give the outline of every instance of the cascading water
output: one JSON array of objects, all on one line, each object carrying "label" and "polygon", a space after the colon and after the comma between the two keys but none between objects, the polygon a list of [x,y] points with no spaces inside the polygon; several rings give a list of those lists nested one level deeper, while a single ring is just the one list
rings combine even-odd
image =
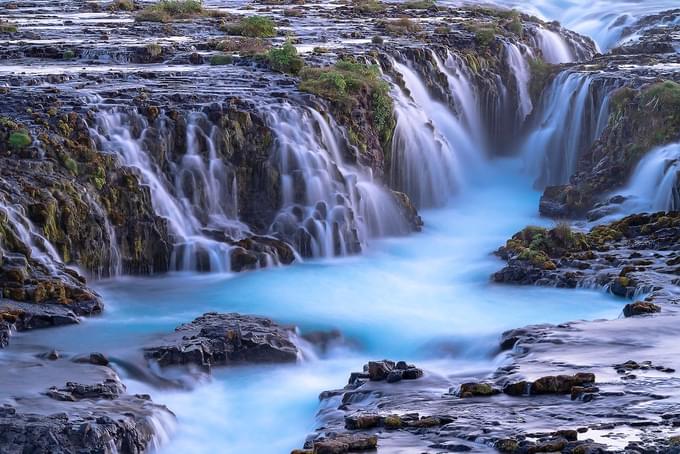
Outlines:
[{"label": "cascading water", "polygon": [[575,170],[579,154],[588,147],[599,137],[606,126],[609,113],[609,96],[621,83],[612,78],[612,82],[604,81],[602,87],[594,88],[593,83],[597,76],[575,72],[563,71],[553,81],[543,93],[541,105],[534,115],[532,131],[522,146],[523,154],[528,172],[536,177],[536,186],[540,188],[567,183]]},{"label": "cascading water", "polygon": [[650,150],[638,164],[629,182],[625,188],[617,193],[626,198],[621,207],[621,212],[627,213],[680,210],[680,143],[674,143]]},{"label": "cascading water", "polygon": [[[146,145],[147,135],[151,127],[146,118],[134,111],[126,112],[113,110],[101,112],[97,118],[96,125],[91,131],[101,149],[118,154],[125,165],[136,168],[139,172],[143,183],[149,186],[154,209],[158,215],[165,217],[175,240],[172,262],[172,269],[187,271],[205,270],[224,272],[230,270],[230,252],[232,248],[229,244],[211,239],[205,233],[218,232],[233,239],[241,238],[248,233],[246,226],[235,220],[236,204],[233,189],[233,177],[225,164],[217,157],[214,144],[214,126],[200,113],[189,114],[186,136],[186,152],[178,163],[160,164],[155,161]],[[159,117],[153,127],[162,133],[160,147],[166,147],[173,140],[167,127],[168,117]],[[160,165],[169,165],[172,179],[166,177]]]},{"label": "cascading water", "polygon": [[677,8],[677,0],[593,0],[542,0],[538,1],[514,0],[438,0],[441,5],[458,5],[481,4],[513,8],[546,20],[559,20],[562,26],[580,33],[593,39],[601,51],[607,51],[616,45],[621,39],[626,28],[636,23],[640,18],[666,10]]},{"label": "cascading water", "polygon": [[535,30],[536,44],[541,50],[544,61],[551,64],[558,64],[571,62],[575,61],[574,53],[565,40],[560,34],[548,29],[541,27],[536,27]]},{"label": "cascading water", "polygon": [[[507,63],[515,80],[518,100],[517,114],[520,125],[534,109],[529,90],[529,83],[531,79],[531,72],[526,58],[533,58],[532,52],[527,46],[506,42],[505,48]],[[523,46],[521,50],[519,46]]]},{"label": "cascading water", "polygon": [[282,197],[280,210],[270,228],[270,233],[291,242],[303,256],[328,257],[358,253],[371,237],[403,234],[408,231],[394,199],[389,192],[373,182],[370,176],[344,163],[342,157],[342,146],[348,146],[337,124],[311,107],[300,107],[285,103],[267,106],[263,111],[266,121],[275,134],[274,159],[281,175]]},{"label": "cascading water", "polygon": [[[397,123],[392,143],[390,169],[391,185],[408,194],[418,207],[442,206],[463,181],[462,167],[465,162],[468,169],[481,160],[485,152],[483,144],[476,145],[470,136],[464,122],[456,116],[448,106],[432,98],[420,76],[412,68],[393,59],[392,66],[402,79],[408,94],[396,83],[392,83],[392,96],[394,100]],[[455,65],[443,71],[448,76],[451,89],[462,88],[461,84],[466,84],[467,80],[459,75],[452,75]],[[475,122],[470,98],[466,99],[461,97],[461,110],[466,122]],[[447,59],[447,65],[455,63],[453,59]],[[474,92],[469,85],[467,92]]]},{"label": "cascading water", "polygon": [[[62,263],[61,258],[51,243],[44,237],[27,217],[23,211],[23,207],[9,204],[0,200],[0,212],[4,213],[10,228],[18,238],[30,251],[30,258],[44,267],[50,275],[56,276],[58,270],[56,265]],[[0,253],[2,250],[2,244],[0,241]]]}]

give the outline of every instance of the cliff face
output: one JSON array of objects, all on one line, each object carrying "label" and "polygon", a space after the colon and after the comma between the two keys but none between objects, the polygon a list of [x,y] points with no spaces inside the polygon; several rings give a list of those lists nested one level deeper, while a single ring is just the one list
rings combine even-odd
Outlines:
[{"label": "cliff face", "polygon": [[[634,81],[623,87],[612,92],[610,102],[610,111],[606,127],[599,138],[579,156],[576,172],[571,176],[569,184],[547,188],[542,198],[540,208],[542,214],[554,217],[574,217],[583,216],[598,205],[607,203],[606,196],[614,190],[620,188],[627,182],[636,166],[645,155],[653,148],[680,140],[680,117],[677,112],[680,105],[680,85],[672,80],[659,78],[636,88]],[[597,212],[593,212],[590,216],[597,216]]]}]

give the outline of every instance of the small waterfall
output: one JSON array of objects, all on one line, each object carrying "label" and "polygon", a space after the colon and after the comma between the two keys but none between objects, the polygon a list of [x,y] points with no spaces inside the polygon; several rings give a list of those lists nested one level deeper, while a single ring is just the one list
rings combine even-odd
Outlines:
[{"label": "small waterfall", "polygon": [[531,79],[531,72],[526,58],[533,58],[533,54],[528,47],[521,45],[522,49],[515,43],[506,42],[505,47],[507,63],[515,80],[518,99],[518,109],[517,114],[521,124],[532,111],[533,107],[529,90],[529,83]]},{"label": "small waterfall", "polygon": [[595,87],[593,83],[597,75],[565,71],[558,75],[543,93],[540,109],[534,114],[531,132],[522,146],[526,166],[532,175],[536,176],[536,186],[540,188],[567,183],[575,170],[580,153],[591,145],[601,134],[606,126],[609,113],[609,96],[618,86],[618,82],[613,83],[605,82]]},{"label": "small waterfall", "polygon": [[[94,210],[97,217],[101,221],[108,237],[108,243],[109,251],[108,260],[103,260],[95,276],[98,278],[119,276],[123,274],[123,260],[118,245],[116,233],[107,215],[102,208],[99,203],[97,203],[89,192],[85,192],[85,198],[89,206]],[[108,268],[105,269],[106,264],[108,264]]]},{"label": "small waterfall", "polygon": [[408,230],[392,195],[385,189],[373,182],[371,177],[344,163],[342,150],[344,146],[349,146],[339,127],[333,120],[311,107],[299,107],[287,102],[262,108],[266,122],[275,134],[274,153],[273,158],[281,174],[282,197],[280,210],[270,228],[270,233],[291,242],[302,256],[329,257],[358,253],[371,237],[405,234]]},{"label": "small waterfall", "polygon": [[537,46],[541,49],[544,61],[551,64],[559,64],[572,62],[576,60],[574,53],[565,40],[560,34],[548,29],[541,27],[536,27],[535,29]]},{"label": "small waterfall", "polygon": [[453,99],[454,105],[459,118],[464,125],[465,129],[472,138],[475,144],[483,145],[483,150],[487,149],[486,144],[488,140],[485,134],[485,129],[479,107],[480,103],[478,94],[475,86],[470,79],[472,78],[467,66],[461,58],[447,50],[446,57],[443,61],[436,53],[432,53],[434,59],[440,72],[447,77],[449,92]]},{"label": "small waterfall", "polygon": [[[0,212],[5,214],[8,223],[14,234],[30,251],[30,258],[44,267],[44,268],[50,275],[54,276],[58,275],[59,270],[57,265],[62,263],[61,259],[55,248],[45,237],[40,234],[38,230],[27,217],[24,212],[22,206],[5,203],[0,200]],[[2,251],[2,244],[0,241],[0,254]]]},{"label": "small waterfall", "polygon": [[[454,99],[460,103],[461,119],[447,105],[433,99],[420,76],[407,65],[395,61],[391,64],[403,81],[405,90],[393,81],[391,93],[394,101],[397,123],[392,144],[390,159],[390,178],[392,186],[408,194],[418,207],[439,206],[444,205],[455,190],[459,188],[463,180],[462,168],[468,169],[480,160],[484,153],[484,147],[482,143],[476,145],[468,132],[466,123],[471,125],[477,122],[478,114],[473,113],[474,98],[464,95],[465,91],[461,86],[467,82],[461,71],[456,70],[456,62],[451,58],[447,58],[446,65],[440,64],[448,78],[450,90],[455,90]],[[475,91],[468,85],[467,92],[471,94]]]},{"label": "small waterfall", "polygon": [[638,164],[626,188],[618,192],[626,198],[621,208],[627,213],[663,211],[671,211],[680,209],[680,143],[674,143],[656,148],[647,153]]},{"label": "small waterfall", "polygon": [[[145,117],[135,111],[127,112],[113,110],[100,113],[92,133],[102,150],[118,154],[124,164],[137,169],[143,183],[149,186],[154,209],[158,215],[166,218],[171,232],[176,239],[171,261],[171,269],[186,271],[207,271],[224,272],[230,270],[230,252],[232,247],[223,241],[215,241],[208,234],[231,239],[240,239],[248,233],[247,227],[236,220],[236,196],[233,192],[233,178],[227,167],[216,155],[214,135],[215,128],[202,113],[189,114],[186,131],[186,152],[179,162],[158,162],[148,148],[147,141],[158,141],[154,134],[160,133],[160,146],[163,154],[170,153],[167,149],[174,138],[167,123],[172,121],[164,116],[159,117],[154,125],[150,125]],[[169,179],[161,166],[167,166]]]}]

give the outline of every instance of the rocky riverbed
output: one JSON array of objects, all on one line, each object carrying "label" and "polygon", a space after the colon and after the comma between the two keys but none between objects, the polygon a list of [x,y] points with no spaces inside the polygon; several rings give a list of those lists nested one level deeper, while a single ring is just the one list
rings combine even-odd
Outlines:
[{"label": "rocky riverbed", "polygon": [[457,203],[469,194],[471,174],[486,174],[486,162],[519,155],[542,197],[535,210],[560,222],[556,226],[525,227],[495,253],[506,265],[491,276],[492,284],[594,289],[628,299],[619,319],[532,326],[509,331],[500,338],[493,372],[448,375],[408,361],[373,358],[340,389],[322,392],[315,430],[298,452],[483,452],[675,452],[680,445],[677,436],[675,325],[680,224],[676,156],[662,161],[666,205],[655,215],[629,212],[637,193],[628,186],[647,156],[680,141],[680,13],[677,9],[653,10],[622,28],[618,45],[602,50],[588,37],[523,11],[428,1],[386,3],[370,0],[339,2],[183,2],[180,9],[145,1],[69,1],[17,0],[0,4],[0,331],[1,363],[0,452],[51,452],[53,445],[66,452],[140,452],[167,447],[176,423],[172,411],[143,394],[128,394],[120,374],[159,389],[191,388],[186,375],[196,377],[219,368],[271,363],[278,367],[360,345],[324,328],[302,337],[298,329],[263,317],[192,309],[172,333],[150,335],[134,348],[124,347],[110,363],[107,353],[62,352],[24,342],[13,349],[14,332],[107,321],[107,299],[95,290],[99,279],[184,273],[235,273],[369,253],[379,238],[406,236],[426,228],[419,212]]}]

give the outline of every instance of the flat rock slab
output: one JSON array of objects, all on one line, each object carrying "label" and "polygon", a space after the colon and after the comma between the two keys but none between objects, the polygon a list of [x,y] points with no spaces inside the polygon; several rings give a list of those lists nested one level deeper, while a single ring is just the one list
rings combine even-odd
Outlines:
[{"label": "flat rock slab", "polygon": [[174,333],[163,337],[157,345],[146,347],[143,352],[146,358],[157,362],[160,366],[187,365],[195,365],[208,368],[215,365],[226,365],[234,363],[276,363],[295,362],[298,357],[298,349],[291,339],[294,335],[293,328],[280,325],[267,318],[229,313],[206,313],[189,323],[179,326]]},{"label": "flat rock slab", "polygon": [[124,385],[110,367],[75,363],[67,359],[50,360],[5,358],[0,361],[0,383],[4,383],[0,391],[0,451],[4,454],[21,454],[29,452],[35,454],[61,453],[104,454],[123,453],[136,454],[146,452],[167,436],[167,432],[174,424],[172,413],[165,408],[150,401],[149,396],[126,394]]}]

